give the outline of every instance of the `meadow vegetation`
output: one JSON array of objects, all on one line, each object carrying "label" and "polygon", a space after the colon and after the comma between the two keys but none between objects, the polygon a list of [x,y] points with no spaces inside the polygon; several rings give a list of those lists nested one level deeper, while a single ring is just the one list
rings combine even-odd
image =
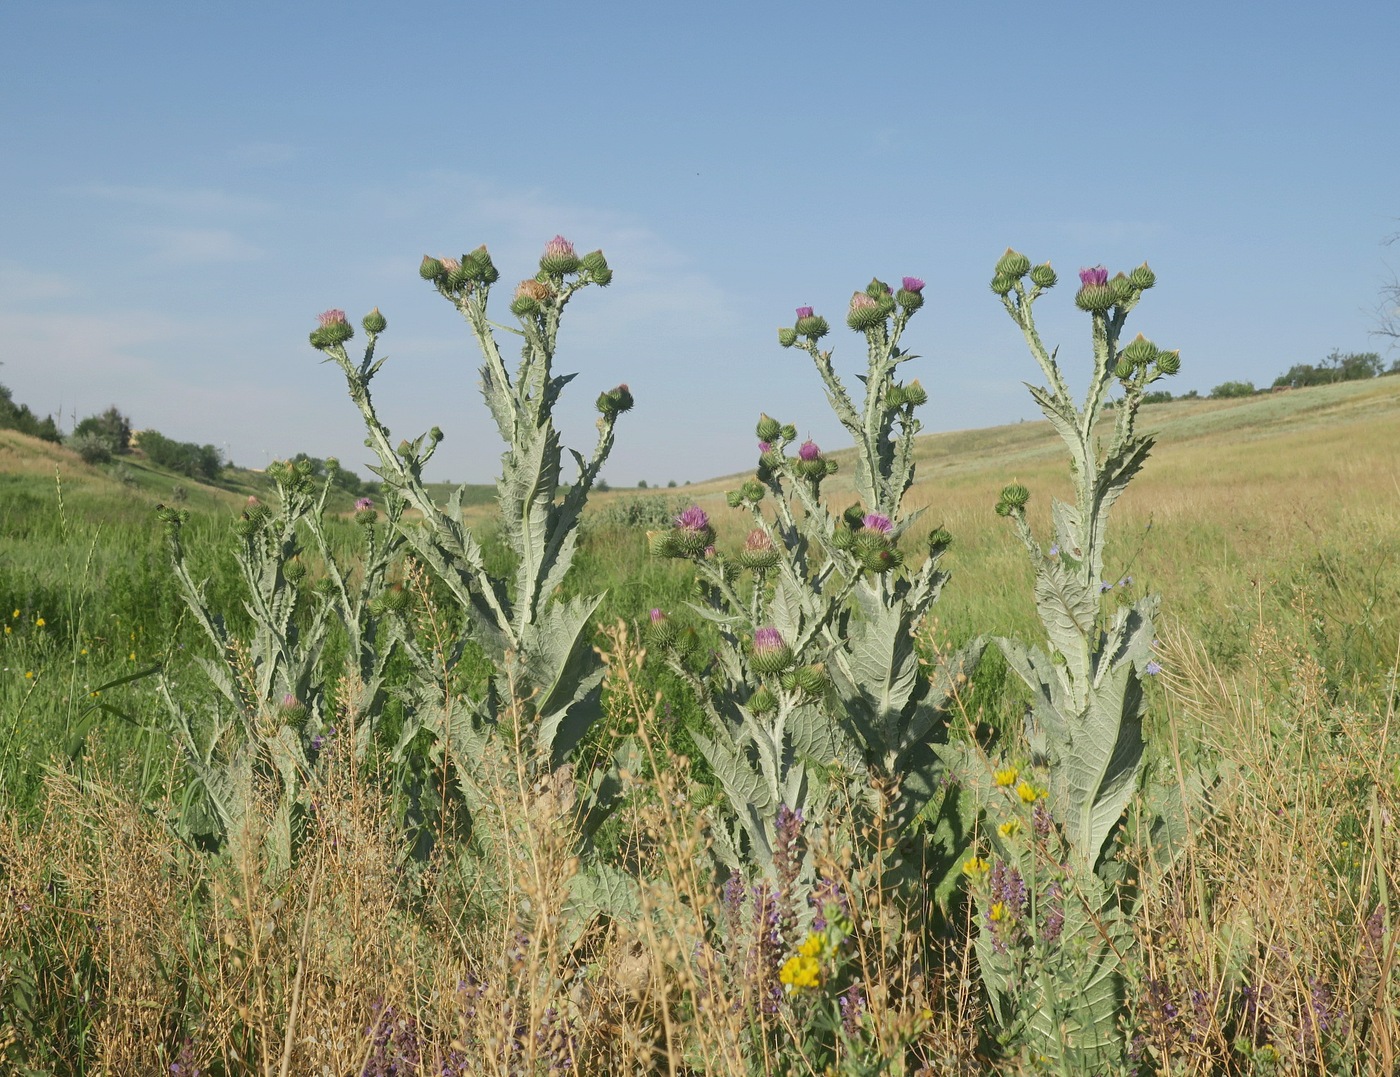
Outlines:
[{"label": "meadow vegetation", "polygon": [[[424,262],[423,277],[462,313],[483,349],[488,400],[509,452],[501,490],[447,491],[420,478],[437,436],[391,445],[368,392],[383,316],[365,318],[365,358],[349,356],[345,318],[326,317],[311,342],[337,365],[376,445],[380,483],[368,495],[310,456],[208,485],[136,453],[90,463],[75,448],[0,429],[0,1065],[17,1074],[873,1074],[878,1073],[1393,1074],[1400,1050],[1400,747],[1394,721],[1400,660],[1400,377],[1345,381],[1259,396],[1146,403],[1133,411],[1157,444],[1117,501],[1088,597],[1073,597],[1065,505],[1081,503],[1060,433],[1048,421],[925,436],[913,416],[923,390],[894,380],[900,334],[921,304],[919,281],[858,291],[848,320],[868,345],[867,412],[851,399],[852,448],[800,446],[778,420],[760,421],[756,471],[666,492],[600,491],[597,476],[632,401],[624,385],[599,396],[600,442],[566,469],[549,410],[564,385],[552,367],[560,312],[573,291],[611,279],[606,261],[556,241],[512,300],[525,351],[515,371],[501,361],[484,309],[495,271],[486,252]],[[1095,658],[1117,631],[1130,637],[1093,667],[1119,677],[1110,782],[1085,791],[1063,769],[1077,749],[1045,735],[1064,699],[1025,680]],[[1084,411],[1105,446],[1174,352],[1120,367],[1113,319],[1136,304],[1143,287],[1087,310],[1115,408]],[[993,287],[1013,307],[1046,289],[1007,252]],[[1047,581],[1091,613],[1079,639],[1045,620]],[[802,310],[787,345],[831,365],[814,313]]]}]

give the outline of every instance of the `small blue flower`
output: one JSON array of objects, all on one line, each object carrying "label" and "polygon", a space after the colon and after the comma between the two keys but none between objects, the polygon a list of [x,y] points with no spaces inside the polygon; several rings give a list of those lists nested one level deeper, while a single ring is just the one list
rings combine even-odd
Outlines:
[{"label": "small blue flower", "polygon": [[1149,675],[1154,675],[1158,674],[1163,670],[1160,664],[1154,660],[1147,662],[1144,668],[1144,672]]}]

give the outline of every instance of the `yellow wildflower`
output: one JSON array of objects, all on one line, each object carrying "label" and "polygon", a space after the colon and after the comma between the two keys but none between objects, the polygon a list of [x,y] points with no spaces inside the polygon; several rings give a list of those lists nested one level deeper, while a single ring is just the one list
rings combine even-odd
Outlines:
[{"label": "yellow wildflower", "polygon": [[10,635],[12,631],[10,625],[4,625],[4,635]]},{"label": "yellow wildflower", "polygon": [[82,648],[80,653],[84,656],[88,655],[89,652],[87,648]]},{"label": "yellow wildflower", "polygon": [[133,650],[129,655],[129,660],[135,662],[137,657],[136,654]]},{"label": "yellow wildflower", "polygon": [[17,607],[12,614],[12,619],[19,619],[21,611]]},{"label": "yellow wildflower", "polygon": [[1007,767],[994,771],[994,776],[995,784],[999,787],[1009,787],[1015,784],[1019,775],[1018,769],[1012,765]]},{"label": "yellow wildflower", "polygon": [[821,985],[820,963],[815,956],[799,955],[788,959],[780,969],[779,980],[789,990],[813,989]]},{"label": "yellow wildflower", "polygon": [[1044,795],[1044,790],[1038,788],[1023,779],[1016,787],[1016,792],[1019,798],[1029,805]]},{"label": "yellow wildflower", "polygon": [[995,902],[988,911],[988,917],[991,922],[998,923],[1008,918],[1008,910],[1005,902]]},{"label": "yellow wildflower", "polygon": [[34,675],[34,671],[26,671],[25,676],[26,679],[33,679]]},{"label": "yellow wildflower", "polygon": [[1012,818],[999,825],[998,832],[1003,838],[1011,838],[1017,835],[1021,829],[1021,824],[1020,820],[1016,818]]},{"label": "yellow wildflower", "polygon": [[827,940],[824,932],[810,932],[799,948],[798,953],[804,957],[821,957],[827,949]]},{"label": "yellow wildflower", "polygon": [[970,878],[979,878],[987,875],[990,869],[989,863],[983,858],[974,856],[963,863],[961,871]]},{"label": "yellow wildflower", "polygon": [[46,626],[46,620],[42,617],[38,617],[36,620],[36,626],[41,628]]}]

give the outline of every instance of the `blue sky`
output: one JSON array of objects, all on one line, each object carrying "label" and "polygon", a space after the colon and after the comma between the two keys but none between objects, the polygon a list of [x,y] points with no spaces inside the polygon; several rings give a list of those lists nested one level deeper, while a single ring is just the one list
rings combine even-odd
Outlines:
[{"label": "blue sky", "polygon": [[[766,410],[834,449],[845,443],[808,361],[778,347],[774,332],[807,303],[840,326],[850,293],[871,278],[924,277],[928,301],[905,340],[922,357],[905,368],[931,389],[925,428],[945,431],[1033,416],[1023,385],[1036,371],[986,282],[1007,244],[1058,267],[1066,283],[1039,304],[1043,331],[1082,385],[1088,318],[1073,309],[1071,281],[1081,264],[1126,269],[1148,259],[1160,279],[1129,324],[1183,357],[1174,392],[1245,378],[1264,385],[1295,362],[1318,362],[1330,352],[1383,350],[1370,312],[1400,251],[1381,242],[1400,228],[1400,143],[1395,76],[1398,3],[1240,3],[598,4],[109,3],[8,0],[0,9],[0,380],[40,414],[61,410],[64,425],[116,403],[138,426],[223,448],[245,467],[304,450],[367,472],[359,420],[338,376],[305,342],[320,310],[382,308],[390,323],[375,397],[395,436],[445,429],[433,477],[488,482],[501,451],[476,387],[478,361],[464,323],[416,274],[423,253],[456,254],[487,242],[504,277],[494,308],[508,321],[509,282],[532,274],[541,246],[557,232],[610,256],[616,283],[576,298],[561,335],[560,369],[579,373],[559,418],[569,443],[592,446],[595,394],[625,380],[637,396],[605,475],[615,485],[697,480],[751,466],[756,415]],[[849,376],[863,366],[863,342],[841,328],[830,337]]]}]

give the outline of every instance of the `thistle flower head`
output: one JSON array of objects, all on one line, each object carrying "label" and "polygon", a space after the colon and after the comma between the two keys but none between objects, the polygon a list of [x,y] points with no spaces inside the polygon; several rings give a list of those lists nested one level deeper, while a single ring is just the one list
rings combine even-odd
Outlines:
[{"label": "thistle flower head", "polygon": [[659,608],[652,608],[649,613],[649,618],[652,624],[657,624],[663,622],[666,618],[666,614]]},{"label": "thistle flower head", "polygon": [[332,309],[321,313],[318,317],[319,324],[321,328],[328,328],[335,325],[348,324],[344,310]]},{"label": "thistle flower head", "polygon": [[798,456],[803,461],[810,462],[821,458],[821,451],[814,441],[809,439],[802,444],[798,451]]},{"label": "thistle flower head", "polygon": [[698,533],[707,530],[710,526],[707,514],[697,505],[692,505],[674,518],[675,526],[679,529]]},{"label": "thistle flower head", "polygon": [[809,306],[804,306],[796,309],[796,315],[798,320],[806,318],[810,318],[814,316],[814,309]]},{"label": "thistle flower head", "polygon": [[772,450],[772,446],[770,442],[765,440],[760,440],[758,443],[758,449],[761,454],[767,454]]},{"label": "thistle flower head", "polygon": [[757,629],[754,634],[753,647],[755,653],[770,653],[787,648],[780,631],[775,627],[768,626]]},{"label": "thistle flower head", "polygon": [[1095,285],[1099,286],[1108,284],[1108,275],[1106,267],[1102,265],[1092,267],[1083,267],[1078,273],[1083,286]]},{"label": "thistle flower head", "polygon": [[453,272],[461,268],[461,263],[459,259],[450,257],[442,257],[437,260],[446,271]]},{"label": "thistle flower head", "polygon": [[916,293],[920,293],[925,286],[925,282],[920,278],[909,276],[902,278],[902,286],[905,291]]},{"label": "thistle flower head", "polygon": [[867,513],[862,520],[862,525],[866,530],[879,532],[888,535],[893,529],[892,523],[888,516],[877,513]]},{"label": "thistle flower head", "polygon": [[577,271],[581,263],[573,244],[560,235],[556,236],[548,242],[540,258],[540,269],[546,273],[560,275]]},{"label": "thistle flower head", "polygon": [[363,497],[356,500],[354,506],[357,512],[372,509],[374,504],[372,499],[368,497]]},{"label": "thistle flower head", "polygon": [[864,331],[884,322],[886,309],[877,298],[871,295],[868,290],[853,292],[846,321],[849,327],[858,332]]}]

